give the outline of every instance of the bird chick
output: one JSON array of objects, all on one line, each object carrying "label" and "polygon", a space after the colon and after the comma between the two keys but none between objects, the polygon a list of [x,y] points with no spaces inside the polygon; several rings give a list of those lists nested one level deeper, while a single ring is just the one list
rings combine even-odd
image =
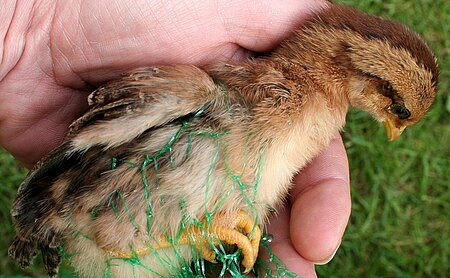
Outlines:
[{"label": "bird chick", "polygon": [[385,124],[389,140],[395,140],[406,127],[420,120],[433,102],[438,76],[436,60],[430,50],[418,35],[399,23],[372,16],[345,6],[330,4],[327,8],[314,14],[288,39],[272,52],[251,59],[211,65],[201,68],[191,65],[160,66],[138,69],[97,89],[89,97],[90,110],[72,124],[64,142],[36,165],[21,186],[12,210],[17,236],[9,251],[24,267],[29,265],[37,247],[41,250],[46,268],[50,276],[56,275],[62,248],[82,277],[99,277],[105,273],[117,277],[174,276],[184,262],[188,264],[197,258],[215,261],[221,245],[236,245],[243,255],[242,264],[247,272],[251,270],[257,257],[261,231],[272,208],[279,206],[288,193],[293,175],[321,152],[344,126],[346,114],[350,106],[360,108]]}]

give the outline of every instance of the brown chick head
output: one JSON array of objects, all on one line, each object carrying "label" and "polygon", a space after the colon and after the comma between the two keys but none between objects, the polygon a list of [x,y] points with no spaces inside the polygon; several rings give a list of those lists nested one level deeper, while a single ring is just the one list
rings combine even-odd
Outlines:
[{"label": "brown chick head", "polygon": [[419,121],[425,114],[434,100],[438,77],[438,68],[436,59],[429,48],[419,36],[402,24],[397,22],[362,13],[350,8],[336,5],[322,13],[318,20],[325,26],[332,29],[341,39],[338,52],[341,57],[337,59],[349,73],[350,79],[350,100],[351,104],[371,114],[379,121],[385,123],[389,140],[395,140],[406,127]]}]

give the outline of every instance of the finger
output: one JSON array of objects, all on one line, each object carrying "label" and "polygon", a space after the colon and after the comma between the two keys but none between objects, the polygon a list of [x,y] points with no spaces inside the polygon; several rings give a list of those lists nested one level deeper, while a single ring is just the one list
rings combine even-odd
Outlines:
[{"label": "finger", "polygon": [[326,262],[332,257],[339,246],[350,215],[351,205],[347,156],[341,138],[339,137],[331,142],[330,146],[295,178],[295,187],[292,192],[292,197],[291,201],[292,205],[290,223],[290,233],[291,239],[298,253],[307,260],[314,262]]},{"label": "finger", "polygon": [[[278,211],[276,216],[271,219],[267,230],[268,234],[273,234],[273,239],[269,246],[272,252],[285,264],[287,269],[301,277],[305,277],[308,278],[316,276],[314,264],[301,256],[294,247],[291,241],[289,232],[290,218],[290,206],[285,206]],[[262,253],[263,258],[269,258],[263,247],[261,254]]]}]

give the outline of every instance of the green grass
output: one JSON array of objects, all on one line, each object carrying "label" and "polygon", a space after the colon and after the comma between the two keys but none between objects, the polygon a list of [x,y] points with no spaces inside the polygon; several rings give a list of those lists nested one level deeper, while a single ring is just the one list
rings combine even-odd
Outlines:
[{"label": "green grass", "polygon": [[[26,172],[25,170],[20,168],[14,161],[12,156],[1,150],[0,155],[0,238],[1,236],[0,245],[0,274],[6,274],[19,273],[12,261],[7,255],[7,251],[9,244],[13,238],[14,234],[11,221],[10,212],[11,205],[16,193],[17,186],[23,178]],[[23,271],[22,274],[26,274]]]},{"label": "green grass", "polygon": [[450,195],[450,125],[449,121],[450,109],[449,89],[450,65],[450,6],[447,1],[395,1],[374,1],[339,1],[387,18],[396,19],[405,23],[423,36],[437,55],[441,71],[439,93],[436,102],[427,116],[421,123],[407,129],[398,141],[387,143],[384,129],[361,112],[350,112],[344,136],[350,162],[353,206],[351,219],[341,247],[334,260],[325,266],[318,267],[319,276],[324,277],[446,277],[450,274],[449,265],[450,241],[449,237]]},{"label": "green grass", "polygon": [[[341,248],[332,262],[325,266],[317,267],[320,277],[446,277],[449,272],[450,237],[449,233],[450,189],[450,100],[448,96],[450,71],[450,6],[446,0],[385,1],[373,0],[371,1],[338,1],[381,16],[399,20],[407,24],[423,36],[437,55],[440,65],[441,72],[439,92],[436,102],[425,120],[413,127],[408,128],[398,141],[387,143],[384,128],[362,113],[353,111],[349,114],[346,130],[343,134],[349,157],[351,170],[353,207],[352,214]],[[25,272],[20,270],[6,255],[7,248],[14,235],[9,214],[10,207],[18,185],[26,174],[6,152],[0,150],[0,243],[0,273],[8,277],[15,275],[39,276],[43,274],[41,266],[37,266]]]}]

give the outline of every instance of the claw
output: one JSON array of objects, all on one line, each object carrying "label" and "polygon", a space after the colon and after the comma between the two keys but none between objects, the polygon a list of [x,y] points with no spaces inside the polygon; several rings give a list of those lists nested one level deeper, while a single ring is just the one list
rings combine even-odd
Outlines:
[{"label": "claw", "polygon": [[[246,211],[240,211],[234,215],[224,214],[219,214],[215,215],[210,224],[203,221],[204,225],[200,226],[189,226],[178,238],[176,242],[170,241],[166,238],[162,237],[155,243],[148,246],[132,252],[113,251],[107,250],[111,257],[130,258],[136,255],[142,256],[155,250],[173,247],[175,245],[193,245],[202,255],[205,260],[213,263],[217,262],[215,252],[209,249],[212,238],[215,245],[223,242],[232,245],[236,245],[242,252],[243,257],[242,264],[245,268],[244,273],[248,273],[252,270],[258,256],[260,240],[262,233],[259,227]],[[243,230],[244,234],[239,231]]]},{"label": "claw", "polygon": [[245,269],[243,273],[246,274],[247,274],[253,269],[253,265],[252,267],[246,268]]},{"label": "claw", "polygon": [[203,246],[201,248],[202,255],[204,259],[212,263],[217,263],[216,257],[216,253],[208,248],[204,243]]},{"label": "claw", "polygon": [[255,259],[255,261],[258,256],[260,242],[262,235],[262,233],[259,227],[248,214],[243,211],[239,211],[241,212],[238,212],[238,222],[237,226],[243,229],[247,235],[251,237],[250,241],[251,243]]},{"label": "claw", "polygon": [[[239,249],[241,249],[243,257],[242,264],[245,268],[244,274],[251,271],[255,263],[258,256],[260,240],[262,235],[262,233],[259,227],[247,212],[243,211],[239,211],[236,215],[231,215],[219,214],[214,217],[212,225],[232,227],[234,228],[222,232],[220,240],[229,244],[236,244]],[[242,234],[236,230],[243,230],[246,235]]]}]

